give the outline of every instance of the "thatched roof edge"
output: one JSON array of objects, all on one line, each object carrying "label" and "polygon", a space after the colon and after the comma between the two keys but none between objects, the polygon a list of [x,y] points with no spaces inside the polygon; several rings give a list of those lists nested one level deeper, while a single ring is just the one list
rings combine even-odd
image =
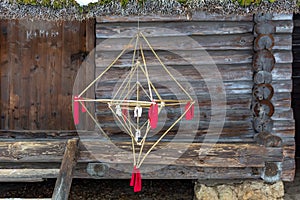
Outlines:
[{"label": "thatched roof edge", "polygon": [[111,15],[118,16],[145,15],[166,15],[170,16],[186,15],[188,12],[203,11],[207,13],[215,13],[225,15],[233,14],[242,15],[247,15],[259,12],[264,12],[282,14],[299,13],[299,7],[297,4],[297,0],[278,0],[272,3],[267,0],[263,0],[259,5],[254,4],[249,6],[241,6],[236,0],[188,0],[186,4],[182,4],[175,0],[146,0],[142,5],[135,0],[130,0],[128,4],[125,7],[121,5],[120,0],[113,0],[105,4],[90,4],[89,6],[81,7],[77,4],[57,9],[49,7],[41,6],[27,5],[15,3],[10,3],[10,0],[0,1],[0,19],[18,19],[23,18],[47,20],[82,20],[88,18]]}]

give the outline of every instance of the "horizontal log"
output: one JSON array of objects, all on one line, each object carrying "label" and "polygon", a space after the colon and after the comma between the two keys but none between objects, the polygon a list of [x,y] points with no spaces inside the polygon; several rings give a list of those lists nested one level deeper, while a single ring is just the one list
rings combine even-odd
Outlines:
[{"label": "horizontal log", "polygon": [[[155,151],[148,156],[144,163],[150,164],[152,163],[159,164],[171,164],[188,166],[211,167],[262,167],[267,154],[269,153],[268,150],[260,146],[251,144],[202,144],[191,144],[177,143],[173,145],[169,144],[166,150],[157,155]],[[0,142],[0,158],[1,162],[58,162],[62,159],[63,153],[56,146],[64,146],[65,142],[56,141],[38,142],[24,142]],[[95,141],[85,142],[81,148],[79,161],[90,162],[94,162],[98,158],[109,161],[109,163],[132,163],[131,158],[127,157],[132,153],[113,148],[110,143],[93,140]],[[178,159],[170,155],[178,155],[178,149],[185,149],[189,146],[189,150],[181,157]],[[125,148],[130,147],[131,143],[122,143],[120,148]],[[49,154],[49,149],[52,149],[51,154]],[[19,148],[11,149],[12,146]],[[211,150],[206,154],[207,149]],[[84,151],[83,149],[88,149],[88,151]],[[43,148],[47,145],[47,149]],[[204,156],[199,156],[203,154]]]},{"label": "horizontal log", "polygon": [[[178,50],[247,50],[252,49],[252,44],[255,37],[250,33],[247,34],[221,35],[215,35],[209,36],[205,35],[201,36],[189,36],[191,37],[183,36],[166,36],[148,37],[147,39],[151,45],[155,49],[163,49],[171,51]],[[105,49],[108,51],[119,51],[123,49],[129,43],[130,39],[128,38],[117,38],[115,39],[104,40],[102,39],[98,39],[96,49],[98,51]],[[144,41],[143,39],[140,40],[143,45],[143,50],[148,50],[150,49]],[[278,38],[278,41],[285,42],[284,38]],[[132,43],[132,50],[134,47],[134,43]],[[279,47],[285,44],[278,44]],[[126,36],[131,38],[131,36]]]},{"label": "horizontal log", "polygon": [[31,140],[35,140],[36,138],[43,139],[56,139],[63,140],[63,141],[71,138],[78,137],[77,130],[30,130],[0,130],[0,138],[2,141],[5,140],[13,140],[18,139],[22,140],[22,139],[27,141],[31,139]]},{"label": "horizontal log", "polygon": [[160,37],[181,36],[204,35],[217,35],[238,34],[251,33],[253,28],[253,24],[248,22],[211,22],[198,22],[191,21],[187,22],[170,22],[158,23],[156,22],[140,23],[138,28],[136,22],[130,23],[102,23],[96,25],[96,38],[130,38],[136,34],[139,28],[140,31],[144,33],[146,37]]},{"label": "horizontal log", "polygon": [[271,22],[275,25],[276,29],[276,33],[291,33],[289,34],[293,33],[294,26],[294,22],[291,20],[282,20],[277,21],[273,21]]},{"label": "horizontal log", "polygon": [[274,122],[272,133],[273,134],[282,138],[285,137],[294,137],[295,135],[295,121],[293,120],[276,120],[272,121]]},{"label": "horizontal log", "polygon": [[[223,81],[232,80],[253,80],[252,64],[236,64],[232,65],[220,64],[216,65],[218,70],[222,77]],[[272,80],[290,80],[292,75],[292,64],[278,64],[276,63],[274,68],[272,71]],[[196,70],[193,66],[189,65],[180,65],[182,66],[174,65],[169,65],[168,67],[173,69],[180,74],[184,76],[189,80],[198,79],[202,77]],[[107,75],[105,75],[99,80],[104,81],[119,81],[121,77],[129,71],[128,67],[121,68],[113,67],[107,73]],[[153,66],[148,65],[146,66],[154,71],[162,70],[162,66]],[[101,67],[96,67],[96,76],[102,73],[104,69]],[[204,77],[210,78],[214,78],[216,74],[212,73],[207,73]],[[204,65],[203,67],[211,68],[215,69],[213,65]]]},{"label": "horizontal log", "polygon": [[[99,23],[120,22],[138,22],[136,21],[145,22],[151,22],[156,21],[160,22],[171,21],[189,21],[191,20],[187,20],[187,16],[183,15],[173,16],[175,15],[169,16],[171,15],[146,15],[142,16],[105,16],[97,17],[96,20]],[[253,18],[253,15],[230,15],[214,14],[196,11],[197,12],[193,12],[193,15],[191,21],[246,21],[251,22]],[[277,17],[274,17],[274,20],[279,19],[281,19]]]},{"label": "horizontal log", "polygon": [[52,178],[57,177],[58,173],[59,173],[59,169],[2,169],[4,168],[0,169],[0,180],[6,180],[11,179],[11,181],[13,180],[18,181],[18,179],[24,180],[33,180],[47,178]]},{"label": "horizontal log", "polygon": [[[227,95],[238,94],[243,95],[241,94],[245,94],[252,93],[253,81],[223,81],[222,84]],[[190,91],[191,95],[197,94],[200,100],[203,95],[207,95],[211,92],[212,97],[218,95],[213,91],[214,87],[210,87],[210,91],[206,86],[206,83],[203,81],[196,81],[192,82],[190,81],[189,87],[184,87]],[[101,82],[96,85],[96,98],[105,99],[112,98],[112,92],[115,88],[115,83],[103,83]],[[280,81],[273,81],[272,85],[274,89],[275,95],[278,93],[287,93],[292,91],[292,80],[282,80]],[[166,96],[167,95],[174,98],[175,94],[179,99],[186,99],[186,97],[178,88],[174,87],[175,93],[171,92],[169,89],[163,88],[154,83],[157,81],[153,81],[154,85],[156,85],[156,88],[159,94],[161,94],[163,99],[167,99]],[[159,85],[165,85],[166,87],[170,86],[170,82],[165,82],[161,81]],[[211,81],[207,83],[214,84],[212,83],[218,84],[218,82]],[[181,82],[183,86],[186,83]],[[159,80],[167,80],[162,78]],[[134,96],[131,97],[134,98]]]},{"label": "horizontal log", "polygon": [[[230,50],[226,51],[207,51],[207,53],[202,51],[175,51],[171,53],[167,52],[156,51],[162,61],[166,65],[196,65],[227,64],[248,64],[252,63],[252,58],[253,56],[252,51],[237,51]],[[110,65],[120,52],[101,52],[97,51],[96,54],[96,58],[95,62],[97,67],[105,67]],[[288,51],[274,51],[275,62],[281,64],[286,63],[292,63],[293,61],[292,52]],[[126,67],[131,66],[132,60],[132,55],[123,55],[116,63],[114,66],[117,67]],[[146,59],[148,65],[159,65],[158,61],[153,57],[152,53],[145,52]]]},{"label": "horizontal log", "polygon": [[[157,35],[151,35],[150,31],[149,29],[148,34],[145,34],[149,42],[154,49],[165,49],[170,51],[181,50],[247,50],[251,50],[253,47],[253,43],[254,37],[252,33],[239,34],[223,35],[198,35],[200,36],[190,35],[182,36],[175,33],[164,34],[159,32]],[[117,35],[111,37],[114,37],[108,40],[104,39],[110,38],[110,33],[106,33],[108,34],[107,38],[101,39],[97,39],[97,43],[96,50],[100,51],[104,49],[108,51],[119,51],[123,49],[128,44],[130,40],[136,33],[133,29],[133,31],[129,33],[125,32],[123,36]],[[274,46],[271,48],[274,50],[292,50],[292,36],[285,34],[277,34],[273,35],[274,39]],[[143,50],[148,50],[149,48],[142,38]],[[153,30],[158,31],[157,28]],[[134,48],[134,41],[132,45]]]},{"label": "horizontal log", "polygon": [[[146,173],[143,173],[143,179],[209,179],[245,179],[243,178],[252,179],[260,179],[260,174],[261,168],[249,168],[251,167],[243,168],[204,168],[198,167],[178,166],[172,165],[168,166],[150,165],[145,165],[144,168],[147,168],[149,172],[151,168],[161,168],[158,170]],[[22,173],[20,173],[24,168],[35,169],[43,169],[48,172],[45,177],[41,173],[35,174],[32,169],[32,175],[37,177],[39,175],[39,181],[47,177],[52,178],[56,178],[58,173],[51,173],[51,168],[55,167],[60,163],[0,163],[0,168],[10,168],[12,169],[7,169],[5,175],[3,172],[3,178],[0,180],[8,180],[16,182],[23,181],[24,179]],[[131,174],[120,170],[116,170],[113,164],[108,165],[104,163],[95,163],[99,165],[106,165],[110,167],[103,171],[101,176],[93,176],[87,173],[87,163],[77,163],[73,178],[103,179],[129,179],[131,176]],[[19,177],[11,176],[11,175],[14,170],[18,171]],[[128,169],[132,167],[130,166],[124,164],[124,169]],[[32,179],[28,178],[27,181],[35,181],[38,179]]]}]

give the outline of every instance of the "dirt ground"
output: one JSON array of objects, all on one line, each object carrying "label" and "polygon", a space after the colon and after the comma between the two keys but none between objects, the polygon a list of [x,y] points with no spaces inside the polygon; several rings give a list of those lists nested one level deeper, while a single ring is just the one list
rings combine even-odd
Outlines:
[{"label": "dirt ground", "polygon": [[[69,200],[136,200],[140,199],[147,200],[192,200],[194,196],[194,180],[143,180],[143,190],[139,193],[134,193],[132,187],[129,186],[129,180],[75,180],[73,182]],[[10,198],[14,197],[23,198],[50,198],[52,194],[55,183],[56,180],[50,179],[43,182],[35,183],[0,183],[0,198]],[[300,158],[298,161],[298,168],[294,182],[285,183],[285,200],[300,200]]]}]

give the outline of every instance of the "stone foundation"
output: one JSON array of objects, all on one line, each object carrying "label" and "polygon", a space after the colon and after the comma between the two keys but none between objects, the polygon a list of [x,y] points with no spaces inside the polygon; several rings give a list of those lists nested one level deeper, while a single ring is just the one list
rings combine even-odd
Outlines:
[{"label": "stone foundation", "polygon": [[205,183],[198,181],[195,185],[195,196],[194,200],[283,200],[284,194],[284,186],[282,181],[277,182],[272,184],[265,183],[264,181],[248,181],[238,182],[216,183]]}]

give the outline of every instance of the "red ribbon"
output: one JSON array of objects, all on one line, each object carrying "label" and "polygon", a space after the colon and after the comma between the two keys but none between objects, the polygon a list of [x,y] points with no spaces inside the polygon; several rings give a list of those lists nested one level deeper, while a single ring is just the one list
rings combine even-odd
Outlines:
[{"label": "red ribbon", "polygon": [[158,119],[158,104],[156,103],[152,104],[151,105],[148,112],[148,118],[150,122],[150,126],[153,130],[154,129],[157,127]]},{"label": "red ribbon", "polygon": [[194,105],[195,104],[191,105],[191,102],[188,102],[185,106],[186,115],[185,116],[186,120],[192,120],[194,116]]},{"label": "red ribbon", "polygon": [[129,185],[134,187],[134,192],[140,192],[142,188],[142,182],[140,170],[135,166],[134,165],[134,169],[133,169],[130,183],[131,184]]},{"label": "red ribbon", "polygon": [[[79,106],[80,102],[78,102],[84,98],[77,97],[79,96],[74,96],[73,105],[73,112],[74,124],[77,125],[78,125],[80,121],[79,120],[79,115],[80,117],[79,110]],[[82,113],[86,112],[86,110],[85,106],[81,105],[81,112],[84,112]]]}]

